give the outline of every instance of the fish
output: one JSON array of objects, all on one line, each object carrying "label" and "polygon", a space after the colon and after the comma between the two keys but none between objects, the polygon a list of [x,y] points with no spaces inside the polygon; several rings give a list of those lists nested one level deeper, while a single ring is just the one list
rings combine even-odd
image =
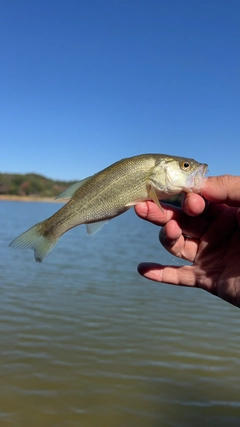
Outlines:
[{"label": "fish", "polygon": [[46,257],[56,244],[59,238],[70,229],[82,224],[86,224],[88,234],[93,234],[99,230],[111,219],[122,214],[135,205],[144,201],[152,200],[162,209],[160,201],[182,192],[192,192],[199,193],[208,168],[207,164],[198,162],[193,159],[162,154],[141,154],[118,161],[97,173],[91,176],[73,184],[56,198],[65,199],[69,201],[49,218],[38,223],[14,239],[9,246],[16,248],[29,248],[33,250],[36,262],[41,262]]}]

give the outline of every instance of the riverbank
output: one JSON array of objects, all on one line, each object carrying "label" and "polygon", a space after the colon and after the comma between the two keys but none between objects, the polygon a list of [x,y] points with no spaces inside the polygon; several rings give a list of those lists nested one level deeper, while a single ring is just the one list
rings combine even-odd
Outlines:
[{"label": "riverbank", "polygon": [[59,199],[56,199],[52,197],[48,197],[30,196],[26,196],[8,195],[0,195],[0,201],[10,201],[29,202],[40,202],[59,203],[63,203],[63,201]]}]

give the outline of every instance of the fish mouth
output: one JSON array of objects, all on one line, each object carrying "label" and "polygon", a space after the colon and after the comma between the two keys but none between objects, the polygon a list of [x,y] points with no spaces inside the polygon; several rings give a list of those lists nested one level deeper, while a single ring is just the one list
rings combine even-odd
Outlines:
[{"label": "fish mouth", "polygon": [[202,164],[197,167],[196,171],[193,176],[193,185],[191,189],[194,190],[199,190],[202,186],[203,182],[206,180],[206,176],[205,176],[208,171],[208,165],[206,164]]}]

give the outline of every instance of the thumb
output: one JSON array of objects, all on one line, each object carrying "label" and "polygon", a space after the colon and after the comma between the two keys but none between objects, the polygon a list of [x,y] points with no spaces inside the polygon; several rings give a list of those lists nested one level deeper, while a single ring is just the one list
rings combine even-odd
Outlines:
[{"label": "thumb", "polygon": [[222,176],[209,177],[204,181],[203,186],[201,190],[201,195],[207,200],[211,202],[220,203],[225,203],[230,206],[240,206],[240,176],[226,175],[220,175]]}]

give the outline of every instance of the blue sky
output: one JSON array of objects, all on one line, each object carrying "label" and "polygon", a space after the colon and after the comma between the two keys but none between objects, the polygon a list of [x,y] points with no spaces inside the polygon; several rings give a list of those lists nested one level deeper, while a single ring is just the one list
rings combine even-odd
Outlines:
[{"label": "blue sky", "polygon": [[209,174],[214,175],[226,173],[240,174],[240,2],[236,0],[127,0],[9,0],[1,1],[0,26],[0,94],[0,139],[1,143],[0,172],[36,172],[55,179],[78,180],[98,171],[121,158],[148,152],[172,154],[191,157],[209,164]]}]

